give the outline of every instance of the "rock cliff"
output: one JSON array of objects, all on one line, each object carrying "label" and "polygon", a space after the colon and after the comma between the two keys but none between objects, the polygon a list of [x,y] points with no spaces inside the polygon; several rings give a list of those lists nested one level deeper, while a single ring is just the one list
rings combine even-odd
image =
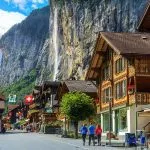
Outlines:
[{"label": "rock cliff", "polygon": [[63,79],[69,79],[73,78],[78,79],[84,79],[94,47],[97,36],[99,31],[135,32],[140,18],[143,13],[148,0],[50,0],[50,8],[46,7],[42,9],[33,11],[30,16],[26,18],[23,22],[14,26],[1,38],[0,43],[0,48],[3,52],[1,65],[0,68],[0,85],[7,85],[25,76],[34,69],[36,69],[37,75],[37,83],[39,83],[43,80],[48,79],[56,80]]},{"label": "rock cliff", "polygon": [[26,19],[19,24],[14,25],[6,34],[4,34],[0,40],[0,48],[2,52],[2,58],[0,68],[0,84],[3,85],[7,85],[12,83],[27,75],[34,69],[36,69],[37,73],[38,76],[47,70],[46,66],[48,61],[49,45],[49,15],[50,11],[49,10],[49,6],[48,6],[41,9],[34,10]]},{"label": "rock cliff", "polygon": [[132,32],[136,31],[136,28],[139,20],[143,12],[148,1],[146,0],[51,0],[50,7],[51,5],[50,18],[51,16],[50,25],[50,52],[49,57],[54,59],[49,59],[49,64],[51,72],[53,72],[53,80],[60,79],[68,79],[73,78],[80,79],[84,79],[94,47],[97,36],[99,31],[105,31],[128,32]]}]

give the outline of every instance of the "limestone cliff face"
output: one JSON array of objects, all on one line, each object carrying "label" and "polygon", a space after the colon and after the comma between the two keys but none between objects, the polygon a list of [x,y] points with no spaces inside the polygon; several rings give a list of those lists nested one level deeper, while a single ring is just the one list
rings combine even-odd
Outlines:
[{"label": "limestone cliff face", "polygon": [[50,8],[46,7],[42,9],[33,11],[30,16],[26,18],[23,22],[12,27],[0,40],[0,48],[3,54],[1,63],[0,68],[0,85],[7,85],[25,76],[35,68],[37,72],[37,83],[40,83],[44,80],[49,79],[56,80],[61,79],[61,80],[73,78],[80,79],[84,79],[89,63],[92,54],[94,49],[95,42],[99,31],[108,31],[127,32],[131,32],[136,31],[136,29],[139,19],[143,13],[145,7],[148,1],[149,0],[50,0]]},{"label": "limestone cliff face", "polygon": [[49,48],[49,6],[48,6],[41,9],[34,10],[26,19],[19,24],[18,24],[14,26],[5,34],[4,34],[0,40],[0,48],[2,52],[2,58],[0,68],[0,85],[7,85],[15,81],[16,81],[25,76],[31,71],[34,69],[36,69],[38,77],[42,75],[40,74],[46,74],[48,58]]},{"label": "limestone cliff face", "polygon": [[68,79],[74,77],[77,79],[84,79],[94,47],[97,36],[99,31],[108,31],[127,32],[131,32],[135,31],[139,20],[144,10],[148,0],[56,0],[51,0],[50,4],[51,8],[50,15],[51,20],[50,21],[50,47],[49,60],[48,64],[50,69],[53,74],[53,80],[60,79]]}]

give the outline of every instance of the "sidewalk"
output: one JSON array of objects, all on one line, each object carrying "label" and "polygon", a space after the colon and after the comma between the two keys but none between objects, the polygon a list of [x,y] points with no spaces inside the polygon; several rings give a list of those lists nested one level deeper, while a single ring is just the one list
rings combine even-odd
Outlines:
[{"label": "sidewalk", "polygon": [[[114,147],[102,146],[98,146],[97,143],[94,147],[92,143],[91,142],[91,146],[88,146],[88,139],[86,139],[86,143],[85,146],[83,146],[82,139],[78,139],[66,138],[61,138],[60,136],[52,134],[40,134],[40,135],[49,137],[51,141],[52,140],[59,141],[60,143],[64,143],[69,145],[73,145],[72,146],[77,148],[75,149],[79,149],[92,150],[141,150],[141,148],[139,147],[133,147],[129,148],[125,147]],[[144,150],[146,150],[145,148]]]}]

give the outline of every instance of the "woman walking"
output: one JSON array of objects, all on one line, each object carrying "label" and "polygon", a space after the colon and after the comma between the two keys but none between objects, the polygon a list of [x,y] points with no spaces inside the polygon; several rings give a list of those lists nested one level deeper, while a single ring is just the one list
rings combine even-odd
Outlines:
[{"label": "woman walking", "polygon": [[97,137],[98,143],[98,145],[101,145],[101,139],[102,129],[99,124],[96,126],[95,133]]}]

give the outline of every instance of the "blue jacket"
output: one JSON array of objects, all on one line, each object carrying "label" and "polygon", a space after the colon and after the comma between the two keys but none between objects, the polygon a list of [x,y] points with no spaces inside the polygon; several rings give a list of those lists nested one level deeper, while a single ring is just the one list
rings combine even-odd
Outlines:
[{"label": "blue jacket", "polygon": [[92,125],[90,125],[88,129],[89,131],[89,135],[95,134],[95,127]]},{"label": "blue jacket", "polygon": [[81,134],[87,134],[87,130],[88,132],[87,127],[83,126],[82,126],[80,130],[81,132]]}]

